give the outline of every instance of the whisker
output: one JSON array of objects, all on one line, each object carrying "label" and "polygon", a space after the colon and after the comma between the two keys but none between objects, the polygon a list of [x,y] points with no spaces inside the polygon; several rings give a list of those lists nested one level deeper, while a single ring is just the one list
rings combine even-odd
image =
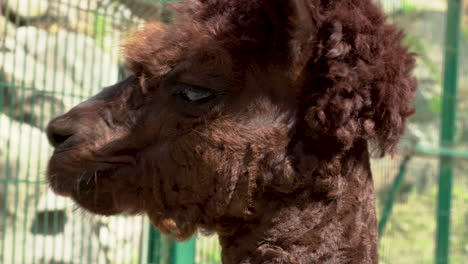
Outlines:
[{"label": "whisker", "polygon": [[49,175],[49,179],[53,181],[53,179],[54,181],[57,176],[57,174],[53,173],[55,174],[51,174]]},{"label": "whisker", "polygon": [[82,207],[81,209],[78,205],[74,204],[72,210],[72,212],[82,211]]},{"label": "whisker", "polygon": [[96,183],[97,181],[97,174],[99,171],[100,170],[96,170],[88,179],[87,181],[87,185],[90,183],[91,179],[95,178],[94,179]]},{"label": "whisker", "polygon": [[86,174],[86,171],[85,171],[81,174],[80,175],[77,181],[76,182],[76,188],[77,194],[79,197],[80,193],[80,184],[84,175]]},{"label": "whisker", "polygon": [[96,187],[97,185],[97,170],[94,174],[94,179]]}]

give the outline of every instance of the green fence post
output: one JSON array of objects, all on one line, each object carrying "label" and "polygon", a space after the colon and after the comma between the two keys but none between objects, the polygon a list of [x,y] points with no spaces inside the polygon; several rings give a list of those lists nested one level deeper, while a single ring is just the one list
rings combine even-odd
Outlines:
[{"label": "green fence post", "polygon": [[195,253],[196,241],[195,236],[186,242],[173,242],[171,246],[169,260],[169,264],[194,264],[195,262]]},{"label": "green fence post", "polygon": [[148,241],[148,247],[147,260],[144,264],[195,264],[195,252],[196,240],[195,236],[186,242],[177,242],[165,236],[162,236],[160,232],[155,228],[151,225],[150,225]]},{"label": "green fence post", "polygon": [[[458,66],[459,62],[458,57],[460,38],[460,29],[462,6],[462,0],[449,0],[448,4],[446,32],[444,71],[444,88],[442,102],[441,138],[440,143],[441,147],[450,148],[454,147],[455,143],[456,121],[457,104]],[[454,157],[441,155],[440,159],[439,172],[439,187],[438,194],[436,248],[435,264],[449,264],[450,225],[452,185]]]},{"label": "green fence post", "polygon": [[155,228],[150,223],[149,227],[148,248],[147,259],[146,263],[151,264],[159,264],[161,259],[160,252],[161,247],[160,242],[161,242],[160,235],[156,228]]}]

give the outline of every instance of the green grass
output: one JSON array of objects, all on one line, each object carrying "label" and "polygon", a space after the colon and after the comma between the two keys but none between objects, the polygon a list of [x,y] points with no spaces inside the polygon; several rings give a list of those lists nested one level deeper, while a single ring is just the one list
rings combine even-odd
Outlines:
[{"label": "green grass", "polygon": [[210,264],[221,263],[221,249],[218,241],[218,237],[215,235],[209,236],[205,236],[199,235],[197,239],[196,250],[196,264]]},{"label": "green grass", "polygon": [[[390,264],[395,263],[402,264],[411,263],[425,264],[434,263],[435,236],[436,224],[435,214],[436,206],[436,198],[437,192],[435,186],[424,193],[420,193],[414,188],[410,193],[404,203],[396,204],[384,234],[381,239],[381,244],[379,250],[381,262]],[[467,186],[457,185],[454,188],[452,203],[451,250],[451,264],[464,264],[468,258],[468,206],[468,190]]]}]

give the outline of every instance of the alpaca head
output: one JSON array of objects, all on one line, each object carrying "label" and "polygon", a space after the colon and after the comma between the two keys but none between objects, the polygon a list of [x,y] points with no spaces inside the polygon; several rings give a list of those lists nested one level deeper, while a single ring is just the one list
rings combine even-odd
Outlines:
[{"label": "alpaca head", "polygon": [[[314,177],[325,173],[339,175],[339,170],[330,169],[333,160],[348,150],[359,140],[370,140],[382,152],[391,152],[403,132],[404,122],[411,113],[411,100],[415,85],[410,73],[414,60],[401,45],[401,34],[385,22],[382,13],[368,1],[340,0],[333,1],[305,0],[276,1],[256,0],[205,0],[178,5],[178,18],[172,25],[150,24],[133,35],[124,45],[127,66],[132,75],[127,79],[103,91],[52,121],[48,127],[48,136],[55,149],[48,168],[48,180],[53,190],[60,194],[70,196],[82,207],[94,213],[108,215],[126,212],[148,214],[153,224],[165,232],[181,239],[191,235],[197,227],[212,228],[224,219],[246,219],[258,217],[261,212],[256,201],[266,193],[286,194],[308,186],[314,191]],[[307,156],[306,170],[301,162]]]}]

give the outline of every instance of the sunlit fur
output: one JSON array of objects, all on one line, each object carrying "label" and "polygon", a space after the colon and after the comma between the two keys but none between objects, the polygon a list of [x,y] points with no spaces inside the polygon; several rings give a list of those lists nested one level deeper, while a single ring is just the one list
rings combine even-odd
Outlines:
[{"label": "sunlit fur", "polygon": [[[393,153],[404,130],[405,121],[413,113],[412,102],[416,84],[411,74],[415,58],[402,45],[402,32],[385,22],[384,14],[369,0],[199,0],[173,5],[178,12],[174,24],[152,23],[130,37],[123,46],[130,78],[105,90],[50,123],[47,133],[56,150],[49,164],[49,183],[57,193],[70,196],[82,207],[94,213],[109,215],[125,212],[147,214],[156,228],[179,239],[187,239],[198,229],[219,234],[224,264],[283,263],[377,263],[377,238],[373,183],[369,163],[369,144],[380,154]],[[180,104],[168,90],[177,81],[212,89],[221,95],[203,105]]]}]

